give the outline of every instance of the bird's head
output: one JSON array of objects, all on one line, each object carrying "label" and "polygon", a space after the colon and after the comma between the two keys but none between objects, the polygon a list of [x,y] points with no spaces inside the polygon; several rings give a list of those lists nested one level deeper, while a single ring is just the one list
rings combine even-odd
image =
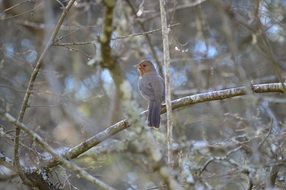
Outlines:
[{"label": "bird's head", "polygon": [[155,67],[154,66],[151,62],[152,61],[146,60],[141,61],[139,64],[135,65],[135,66],[137,69],[140,75],[141,76],[142,76],[147,73],[153,71],[155,71]]}]

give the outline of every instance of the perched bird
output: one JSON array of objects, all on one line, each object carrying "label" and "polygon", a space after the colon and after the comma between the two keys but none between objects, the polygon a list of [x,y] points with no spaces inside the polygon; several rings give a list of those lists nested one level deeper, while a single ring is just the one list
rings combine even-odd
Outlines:
[{"label": "perched bird", "polygon": [[148,126],[152,127],[159,128],[160,124],[160,119],[161,103],[165,98],[164,81],[160,75],[157,72],[154,66],[151,62],[147,60],[143,60],[138,64],[136,66],[140,76],[139,78],[138,85],[139,90],[142,96],[149,102],[148,109]]}]

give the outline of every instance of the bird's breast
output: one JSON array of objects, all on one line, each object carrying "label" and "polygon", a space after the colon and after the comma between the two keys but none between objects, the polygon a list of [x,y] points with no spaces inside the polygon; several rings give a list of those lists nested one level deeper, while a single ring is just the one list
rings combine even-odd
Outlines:
[{"label": "bird's breast", "polygon": [[139,83],[138,84],[139,90],[141,94],[145,99],[149,100],[154,99],[154,93],[150,84],[150,81],[147,79],[149,78],[143,77],[139,79]]}]

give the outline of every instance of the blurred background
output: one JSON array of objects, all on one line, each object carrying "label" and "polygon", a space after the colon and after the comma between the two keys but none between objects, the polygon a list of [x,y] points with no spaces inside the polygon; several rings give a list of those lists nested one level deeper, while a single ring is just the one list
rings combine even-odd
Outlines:
[{"label": "blurred background", "polygon": [[[286,103],[285,94],[270,93],[264,94],[254,94],[250,91],[248,95],[219,101],[207,102],[186,107],[173,112],[175,165],[172,169],[166,168],[166,116],[162,114],[162,123],[159,131],[153,131],[151,137],[144,126],[144,119],[138,120],[130,127],[88,151],[73,161],[108,184],[118,189],[177,189],[181,187],[185,189],[263,189],[268,187],[285,189],[285,141]],[[113,16],[112,31],[108,45],[104,44],[102,39],[106,13],[106,4],[99,0],[76,0],[74,5],[68,13],[55,39],[44,58],[42,67],[37,77],[23,122],[44,139],[60,153],[72,147],[125,118],[137,119],[139,114],[147,108],[147,102],[139,95],[137,87],[138,74],[133,66],[143,59],[150,59],[163,77],[164,70],[159,1],[143,0],[118,0],[109,12]],[[170,0],[165,3],[170,31],[169,36],[171,59],[171,76],[172,100],[197,93],[241,86],[248,86],[252,83],[285,82],[286,60],[286,0],[184,0],[178,1]],[[0,0],[0,88],[1,110],[5,110],[17,118],[32,71],[68,0]],[[80,178],[59,165],[49,173],[49,178],[58,189],[97,189],[94,185]],[[20,154],[22,164],[28,167],[38,167],[41,163],[39,157],[45,153],[30,137],[22,132]],[[0,152],[13,159],[15,127],[0,117]],[[7,168],[0,166],[0,189],[24,189],[17,176],[10,174]],[[172,182],[175,186],[166,185],[167,181]]]}]

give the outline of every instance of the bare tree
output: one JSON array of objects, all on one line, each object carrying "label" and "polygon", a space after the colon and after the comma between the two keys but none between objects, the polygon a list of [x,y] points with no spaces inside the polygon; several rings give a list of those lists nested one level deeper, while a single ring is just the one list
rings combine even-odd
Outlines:
[{"label": "bare tree", "polygon": [[[204,0],[192,1],[147,1],[115,0],[92,1],[88,0],[48,1],[2,0],[0,4],[0,148],[0,189],[177,189],[285,189],[285,102],[285,14],[286,4],[282,1],[257,0],[253,1],[208,1]],[[133,65],[143,59],[149,59],[154,62],[159,72],[164,74],[166,90],[166,103],[161,107],[162,121],[160,130],[149,130],[145,123],[146,117],[145,102],[138,93],[137,86],[138,75]]]}]

